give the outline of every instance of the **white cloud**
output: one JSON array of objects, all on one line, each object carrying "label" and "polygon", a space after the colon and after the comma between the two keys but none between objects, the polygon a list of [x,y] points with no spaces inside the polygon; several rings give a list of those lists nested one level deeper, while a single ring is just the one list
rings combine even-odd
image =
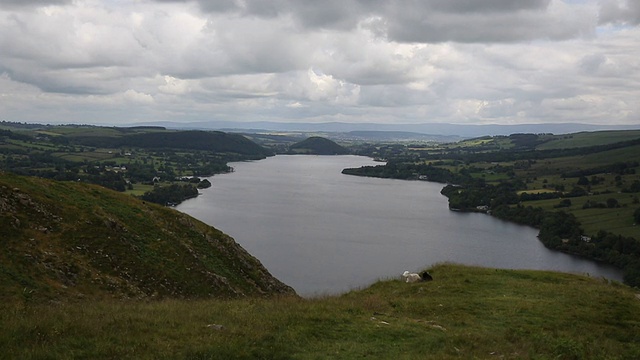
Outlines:
[{"label": "white cloud", "polygon": [[135,103],[146,104],[151,104],[154,102],[154,98],[151,95],[143,93],[137,91],[132,89],[127,89],[122,95],[125,100],[129,102]]},{"label": "white cloud", "polygon": [[468,122],[487,123],[544,122],[639,123],[640,73],[640,2],[628,0],[531,0],[429,0],[398,3],[378,0],[304,1],[279,0],[207,1],[153,0],[127,1],[119,0],[33,1],[5,1],[0,4],[0,116],[4,120],[56,122],[121,122],[161,120],[186,121],[214,119],[294,121]]},{"label": "white cloud", "polygon": [[307,107],[307,106],[300,103],[301,102],[295,101],[297,102],[288,103],[290,104],[285,105],[286,107],[295,109],[298,108],[303,108]]},{"label": "white cloud", "polygon": [[189,80],[185,80],[176,78],[168,75],[164,75],[163,78],[163,84],[158,87],[159,91],[166,94],[181,95],[187,94],[192,91],[192,87]]}]

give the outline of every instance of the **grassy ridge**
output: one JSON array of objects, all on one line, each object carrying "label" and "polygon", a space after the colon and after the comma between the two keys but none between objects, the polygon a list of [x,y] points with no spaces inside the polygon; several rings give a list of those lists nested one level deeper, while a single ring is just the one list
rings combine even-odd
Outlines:
[{"label": "grassy ridge", "polygon": [[0,299],[6,302],[112,298],[185,298],[250,296],[293,292],[290,288],[271,276],[263,266],[228,236],[211,227],[175,210],[140,201],[131,196],[93,185],[70,182],[56,182],[51,180],[0,173],[0,295]]},{"label": "grassy ridge", "polygon": [[499,270],[444,264],[431,269],[434,282],[409,284],[396,280],[381,281],[366,289],[328,298],[306,299],[283,297],[265,299],[140,302],[104,302],[51,306],[5,306],[0,313],[0,344],[4,358],[55,358],[78,357],[95,358],[286,359],[350,359],[354,358],[399,359],[433,358],[636,359],[640,356],[640,301],[632,289],[622,285],[574,275],[535,271]]},{"label": "grassy ridge", "polygon": [[609,131],[587,132],[583,132],[572,134],[550,136],[550,140],[536,147],[539,151],[540,150],[571,148],[591,146],[611,144],[622,141],[634,140],[640,138],[640,130],[626,130],[624,131]]}]

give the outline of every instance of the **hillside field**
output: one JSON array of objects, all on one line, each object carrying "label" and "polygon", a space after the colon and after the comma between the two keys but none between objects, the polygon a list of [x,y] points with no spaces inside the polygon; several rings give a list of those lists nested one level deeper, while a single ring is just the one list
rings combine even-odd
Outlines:
[{"label": "hillside field", "polygon": [[152,302],[110,301],[38,305],[27,302],[12,306],[4,305],[0,314],[0,358],[40,359],[45,358],[138,359],[178,358],[191,359],[460,359],[636,359],[640,357],[640,296],[637,291],[620,284],[581,276],[548,272],[500,270],[445,264],[430,269],[435,281],[409,284],[395,279],[381,281],[368,288],[337,296],[309,299],[286,296],[267,299],[255,298],[232,300],[169,300]]}]

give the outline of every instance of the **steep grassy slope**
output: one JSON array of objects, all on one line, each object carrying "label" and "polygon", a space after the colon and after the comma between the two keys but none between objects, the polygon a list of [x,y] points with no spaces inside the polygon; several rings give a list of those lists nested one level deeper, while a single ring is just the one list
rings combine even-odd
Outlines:
[{"label": "steep grassy slope", "polygon": [[97,299],[106,297],[129,298],[174,297],[182,298],[231,297],[293,293],[292,289],[273,278],[263,266],[228,236],[188,216],[171,209],[140,201],[132,197],[96,186],[70,182],[58,182],[37,178],[0,173],[0,301],[88,298]]},{"label": "steep grassy slope", "polygon": [[440,264],[432,269],[433,282],[408,284],[397,280],[379,282],[369,288],[339,296],[315,299],[288,297],[216,301],[105,302],[43,306],[0,306],[0,347],[5,357],[25,359],[36,358],[147,359],[171,358],[198,359],[541,359],[638,359],[640,355],[640,301],[633,290],[625,286],[580,276],[547,272],[499,270]]}]

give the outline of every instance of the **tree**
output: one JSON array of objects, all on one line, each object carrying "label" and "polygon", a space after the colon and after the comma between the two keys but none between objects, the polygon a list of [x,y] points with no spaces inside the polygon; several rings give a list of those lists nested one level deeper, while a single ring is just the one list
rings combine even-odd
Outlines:
[{"label": "tree", "polygon": [[640,208],[638,208],[633,212],[634,221],[636,224],[640,224]]},{"label": "tree", "polygon": [[588,195],[587,191],[583,188],[578,186],[574,186],[570,192],[565,195],[568,197],[578,197]]},{"label": "tree", "polygon": [[619,207],[619,205],[618,201],[614,198],[608,198],[606,201],[607,207],[610,208],[615,208]]},{"label": "tree", "polygon": [[589,185],[589,181],[587,177],[583,176],[582,176],[578,179],[577,184],[577,185],[584,186]]},{"label": "tree", "polygon": [[558,208],[569,207],[573,204],[572,203],[570,199],[563,199],[558,203],[560,204],[555,205],[554,208]]}]

